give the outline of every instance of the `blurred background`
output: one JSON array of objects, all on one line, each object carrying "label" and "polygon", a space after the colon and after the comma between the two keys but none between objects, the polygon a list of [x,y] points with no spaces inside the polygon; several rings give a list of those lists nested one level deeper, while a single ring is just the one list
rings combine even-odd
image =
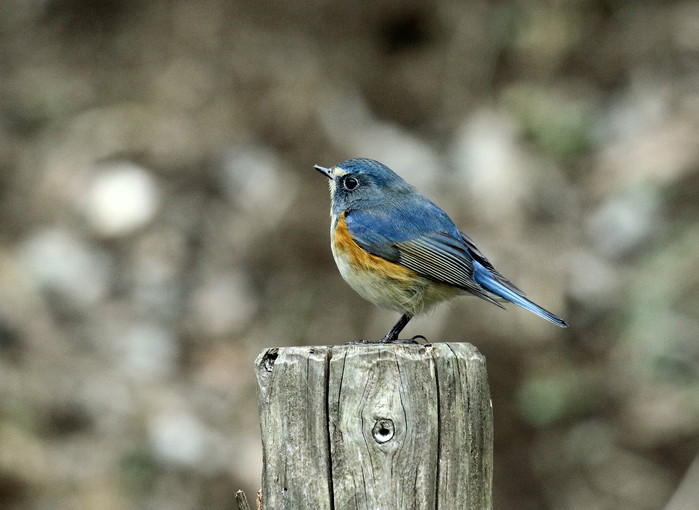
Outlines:
[{"label": "blurred background", "polygon": [[699,8],[697,1],[589,0],[379,0],[361,5],[350,1],[187,0],[4,0],[0,5],[0,507],[10,509],[232,509],[237,488],[255,496],[262,462],[252,361],[264,347],[332,343],[382,336],[398,317],[364,302],[340,278],[330,252],[327,181],[311,168],[358,156],[382,160],[446,210],[500,270],[538,302],[566,318],[572,327],[563,331],[520,309],[504,311],[477,299],[460,299],[410,323],[405,335],[423,334],[431,341],[471,341],[487,356],[495,419],[495,508],[526,510],[693,510],[699,506]]}]

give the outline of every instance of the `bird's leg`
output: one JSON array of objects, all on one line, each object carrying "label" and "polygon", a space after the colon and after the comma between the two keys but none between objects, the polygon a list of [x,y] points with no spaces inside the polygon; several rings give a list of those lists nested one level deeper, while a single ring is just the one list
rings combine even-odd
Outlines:
[{"label": "bird's leg", "polygon": [[399,335],[404,328],[413,317],[413,315],[407,313],[402,315],[398,321],[384,337],[379,341],[382,343],[391,343],[396,341]]}]

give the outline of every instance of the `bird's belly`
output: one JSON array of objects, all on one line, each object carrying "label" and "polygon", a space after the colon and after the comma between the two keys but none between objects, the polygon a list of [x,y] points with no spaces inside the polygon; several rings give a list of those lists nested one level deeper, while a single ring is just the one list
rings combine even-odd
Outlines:
[{"label": "bird's belly", "polygon": [[425,311],[438,302],[451,298],[462,293],[458,288],[426,279],[410,269],[366,252],[344,233],[340,225],[336,230],[332,245],[334,259],[343,278],[358,294],[375,305],[402,313],[414,315]]}]

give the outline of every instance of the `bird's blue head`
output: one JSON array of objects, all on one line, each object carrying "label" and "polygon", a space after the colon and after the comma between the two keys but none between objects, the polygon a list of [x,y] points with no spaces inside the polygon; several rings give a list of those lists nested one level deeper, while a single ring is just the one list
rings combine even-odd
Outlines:
[{"label": "bird's blue head", "polygon": [[406,199],[414,197],[417,193],[415,189],[388,167],[377,161],[365,158],[352,158],[344,161],[330,168],[325,168],[316,164],[314,168],[330,179],[330,189],[333,215],[352,209],[360,209],[388,207],[395,205]]}]

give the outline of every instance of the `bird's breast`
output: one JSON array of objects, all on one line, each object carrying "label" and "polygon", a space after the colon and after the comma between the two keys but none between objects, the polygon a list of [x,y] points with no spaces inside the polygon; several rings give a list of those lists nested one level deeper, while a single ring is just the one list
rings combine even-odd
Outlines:
[{"label": "bird's breast", "polygon": [[358,245],[348,229],[344,212],[333,218],[331,235],[332,239],[331,247],[334,258],[341,275],[350,286],[364,298],[378,306],[404,313],[417,314],[439,301],[452,297],[457,293],[455,288],[428,280],[409,268],[389,261],[368,252]]},{"label": "bird's breast", "polygon": [[387,278],[391,278],[399,280],[403,279],[411,281],[419,276],[416,272],[399,264],[394,263],[368,252],[359,246],[348,229],[345,217],[345,213],[340,213],[333,222],[334,226],[332,238],[332,249],[336,262],[339,257],[343,264],[349,265],[352,269],[362,272],[366,272],[377,273]]}]

